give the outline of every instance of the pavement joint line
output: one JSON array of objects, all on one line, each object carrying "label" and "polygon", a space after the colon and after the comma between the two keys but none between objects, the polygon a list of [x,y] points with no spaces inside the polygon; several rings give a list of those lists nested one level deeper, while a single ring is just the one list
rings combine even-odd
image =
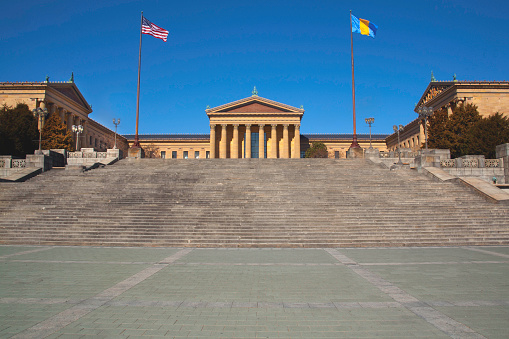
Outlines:
[{"label": "pavement joint line", "polygon": [[189,263],[182,262],[173,264],[176,266],[340,266],[344,265],[340,263],[248,263],[216,262],[187,262]]},{"label": "pavement joint line", "polygon": [[362,266],[395,266],[416,265],[437,265],[460,264],[505,264],[509,263],[509,261],[472,261],[456,262],[452,261],[450,262],[410,262],[404,263],[406,262],[396,263],[360,263],[357,265]]},{"label": "pavement joint line", "polygon": [[[439,307],[473,307],[496,306],[509,306],[509,299],[497,301],[485,300],[440,301],[418,302],[406,302],[402,303],[398,302],[310,302],[306,303],[278,302],[266,302],[264,301],[250,302],[249,305],[240,303],[228,302],[205,302],[183,301],[172,301],[140,300],[138,299],[129,301],[121,300],[107,300],[103,305],[108,306],[149,307],[179,307],[206,308],[238,308],[242,307],[257,308],[284,308],[284,304],[288,305],[292,305],[292,308],[339,308],[343,309],[348,308],[387,308],[414,307],[430,306]],[[45,298],[0,298],[0,304],[71,304],[88,303],[86,299]]]},{"label": "pavement joint line", "polygon": [[75,299],[55,298],[0,298],[0,304],[77,304],[84,301],[84,299]]},{"label": "pavement joint line", "polygon": [[360,266],[355,261],[341,253],[336,249],[329,249],[323,249],[341,262],[345,263],[350,269],[396,301],[416,315],[422,318],[427,322],[443,332],[453,338],[486,338],[466,325],[451,318],[437,310],[428,304],[416,298],[383,278],[377,274],[370,271],[366,268]]},{"label": "pavement joint line", "polygon": [[47,250],[54,248],[54,246],[50,246],[48,247],[42,247],[31,250],[28,250],[14,253],[1,256],[0,255],[0,259],[3,259],[15,256],[33,253],[39,252]]},{"label": "pavement joint line", "polygon": [[507,258],[509,258],[509,255],[501,253],[491,251],[483,249],[471,247],[464,247],[469,250],[478,252],[492,255]]},{"label": "pavement joint line", "polygon": [[182,250],[141,271],[90,298],[86,299],[79,303],[37,324],[18,333],[10,338],[44,338],[67,326],[73,322],[78,320],[92,311],[104,305],[108,302],[117,297],[131,288],[137,285],[167,266],[191,252],[192,248]]},{"label": "pavement joint line", "polygon": [[105,264],[134,265],[143,265],[156,264],[156,262],[130,262],[108,261],[82,261],[62,260],[64,261],[58,260],[35,260],[9,259],[0,259],[0,262],[9,262],[32,263],[50,263],[73,264]]}]

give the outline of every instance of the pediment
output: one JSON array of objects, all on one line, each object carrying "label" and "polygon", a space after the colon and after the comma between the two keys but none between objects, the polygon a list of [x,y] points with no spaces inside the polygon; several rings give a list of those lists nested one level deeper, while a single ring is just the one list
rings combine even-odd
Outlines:
[{"label": "pediment", "polygon": [[230,113],[234,114],[243,113],[255,113],[253,114],[262,113],[294,113],[303,114],[304,110],[302,108],[298,108],[284,104],[257,96],[253,96],[248,98],[243,99],[223,105],[210,109],[206,110],[207,114],[214,114],[221,113],[219,114]]},{"label": "pediment", "polygon": [[236,106],[222,110],[219,112],[244,113],[274,113],[291,112],[287,109],[282,109],[282,108],[267,104],[258,102],[254,102],[243,105]]},{"label": "pediment", "polygon": [[447,82],[430,82],[430,83],[418,103],[417,106],[425,105],[427,102],[433,99],[439,95],[444,91],[453,85],[455,83]]},{"label": "pediment", "polygon": [[83,107],[91,112],[92,110],[90,106],[78,89],[74,83],[50,83],[50,87],[66,97],[73,101],[77,104]]}]

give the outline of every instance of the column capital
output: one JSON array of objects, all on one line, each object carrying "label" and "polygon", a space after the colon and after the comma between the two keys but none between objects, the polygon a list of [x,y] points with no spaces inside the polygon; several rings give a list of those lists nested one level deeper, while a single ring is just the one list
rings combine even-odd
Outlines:
[{"label": "column capital", "polygon": [[266,125],[264,124],[258,124],[259,127],[262,128]]},{"label": "column capital", "polygon": [[300,129],[300,124],[296,124],[294,125],[296,129]]},{"label": "column capital", "polygon": [[233,124],[233,126],[236,130],[237,128],[238,130],[239,124]]},{"label": "column capital", "polygon": [[283,124],[283,126],[286,130],[287,128],[288,130],[289,124]]},{"label": "column capital", "polygon": [[245,124],[246,128],[251,128],[252,125],[250,124]]},{"label": "column capital", "polygon": [[221,124],[222,128],[226,128],[228,125],[229,124]]},{"label": "column capital", "polygon": [[216,124],[210,124],[210,128],[213,129],[216,127]]},{"label": "column capital", "polygon": [[276,128],[278,124],[271,124],[272,128]]}]

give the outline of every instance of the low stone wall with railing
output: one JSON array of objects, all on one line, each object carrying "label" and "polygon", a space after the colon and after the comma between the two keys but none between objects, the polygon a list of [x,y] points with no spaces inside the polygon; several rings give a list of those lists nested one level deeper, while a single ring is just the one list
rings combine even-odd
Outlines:
[{"label": "low stone wall with railing", "polygon": [[73,152],[68,152],[67,157],[67,169],[88,167],[93,166],[96,164],[101,164],[106,165],[111,163],[117,160],[122,159],[122,151],[119,149],[109,149],[105,152],[98,152],[91,148],[84,148],[79,151]]},{"label": "low stone wall with railing", "polygon": [[497,184],[507,184],[504,172],[504,163],[502,158],[498,159],[486,159],[482,156],[466,156],[461,158],[441,160],[440,163],[440,167],[445,171],[452,175],[459,177],[478,177],[488,182],[492,182],[496,181]]},{"label": "low stone wall with railing", "polygon": [[9,175],[26,167],[26,160],[24,159],[13,159],[12,156],[0,156],[0,177],[8,176]]}]

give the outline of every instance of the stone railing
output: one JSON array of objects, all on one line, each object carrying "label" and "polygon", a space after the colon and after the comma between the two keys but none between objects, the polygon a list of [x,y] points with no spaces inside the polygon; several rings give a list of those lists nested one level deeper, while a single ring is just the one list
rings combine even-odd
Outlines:
[{"label": "stone railing", "polygon": [[501,164],[502,166],[500,159],[485,159],[484,167],[485,166],[487,168],[497,168],[502,167]]},{"label": "stone railing", "polygon": [[0,168],[6,168],[4,169],[15,168],[25,168],[26,166],[26,160],[24,159],[14,159],[13,160],[11,156],[2,156],[0,159]]},{"label": "stone railing", "polygon": [[25,168],[26,166],[26,160],[24,159],[13,159],[12,162],[12,168]]},{"label": "stone railing", "polygon": [[456,167],[456,163],[454,159],[449,159],[445,160],[441,160],[440,162],[440,166],[443,167],[448,168],[452,168]]},{"label": "stone railing", "polygon": [[68,152],[67,155],[68,159],[97,159],[95,158],[105,159],[109,157],[120,157],[121,153],[118,149],[111,149],[106,152],[99,152],[95,151],[91,148],[84,148],[80,151],[72,152]]},{"label": "stone railing", "polygon": [[440,167],[445,168],[501,168],[502,164],[501,159],[490,159],[478,158],[474,159],[468,158],[459,158],[455,159],[440,160]]}]

